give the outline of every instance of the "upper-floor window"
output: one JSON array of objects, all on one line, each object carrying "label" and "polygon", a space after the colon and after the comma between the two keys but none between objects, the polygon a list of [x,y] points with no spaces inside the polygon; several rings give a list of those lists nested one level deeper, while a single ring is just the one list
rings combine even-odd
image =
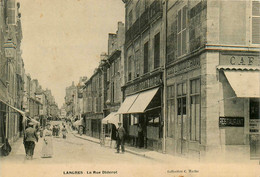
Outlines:
[{"label": "upper-floor window", "polygon": [[144,74],[148,72],[148,67],[149,69],[148,63],[149,65],[148,61],[148,57],[149,53],[148,46],[149,42],[146,42],[144,45]]},{"label": "upper-floor window", "polygon": [[260,1],[258,0],[259,1],[254,0],[256,1],[252,1],[252,43],[255,44],[260,44]]},{"label": "upper-floor window", "polygon": [[128,15],[128,29],[132,26],[133,20],[133,14],[132,10],[131,10]]},{"label": "upper-floor window", "polygon": [[155,35],[154,40],[154,69],[158,68],[160,65],[160,33],[159,33]]},{"label": "upper-floor window", "polygon": [[140,75],[140,63],[141,55],[140,50],[137,50],[135,53],[135,77],[139,77]]},{"label": "upper-floor window", "polygon": [[128,61],[128,80],[129,82],[132,78],[132,66],[131,68],[132,62],[132,56],[129,56]]},{"label": "upper-floor window", "polygon": [[142,0],[138,0],[136,4],[136,10],[135,8],[136,15],[136,19],[138,19],[140,14],[140,1]]},{"label": "upper-floor window", "polygon": [[187,7],[185,6],[180,10],[179,9],[178,14],[177,21],[178,21],[177,28],[177,44],[178,56],[181,56],[187,53],[187,41],[186,34],[187,29],[186,31],[187,25]]}]

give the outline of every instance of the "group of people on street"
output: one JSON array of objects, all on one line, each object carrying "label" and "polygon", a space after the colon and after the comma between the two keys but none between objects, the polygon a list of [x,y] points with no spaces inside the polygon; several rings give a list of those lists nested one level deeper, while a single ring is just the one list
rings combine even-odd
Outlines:
[{"label": "group of people on street", "polygon": [[[24,144],[26,155],[26,159],[31,160],[33,159],[34,151],[36,143],[39,140],[36,128],[34,128],[34,123],[30,122],[29,121],[28,126],[25,130],[24,135]],[[51,124],[49,123],[48,122],[44,130],[41,128],[39,129],[40,133],[40,137],[44,138],[43,139],[42,149],[41,156],[43,158],[51,158],[53,155],[53,145],[52,141],[53,133],[53,129],[51,129]],[[66,138],[67,130],[64,124],[63,125],[62,132],[63,138]]]},{"label": "group of people on street", "polygon": [[52,130],[52,135],[56,137],[58,137],[60,133],[60,126],[58,125],[53,125]]}]

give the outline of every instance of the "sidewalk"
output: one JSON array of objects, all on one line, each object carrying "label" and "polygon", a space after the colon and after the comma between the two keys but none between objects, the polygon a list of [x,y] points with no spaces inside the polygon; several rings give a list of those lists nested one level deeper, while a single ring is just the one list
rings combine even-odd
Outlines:
[{"label": "sidewalk", "polygon": [[[146,158],[150,159],[155,160],[158,162],[172,163],[174,162],[191,163],[192,163],[189,159],[181,158],[183,157],[178,157],[167,154],[165,154],[158,152],[146,149],[141,149],[125,145],[125,152],[127,152],[136,155]],[[71,132],[75,137],[83,139],[97,144],[100,144],[100,140],[96,138],[91,137],[83,134],[81,135],[79,135],[77,131],[74,131],[70,129]],[[193,162],[194,164],[194,161]]]}]

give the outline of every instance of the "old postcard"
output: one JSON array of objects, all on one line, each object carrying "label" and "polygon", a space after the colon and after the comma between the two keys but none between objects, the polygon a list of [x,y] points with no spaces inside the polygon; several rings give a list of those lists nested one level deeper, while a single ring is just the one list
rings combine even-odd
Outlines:
[{"label": "old postcard", "polygon": [[164,176],[168,177],[233,176],[260,177],[260,115],[259,111],[260,85],[260,0],[72,0],[0,0],[0,161],[0,177],[59,177],[82,176],[140,177],[144,176],[153,177]]}]

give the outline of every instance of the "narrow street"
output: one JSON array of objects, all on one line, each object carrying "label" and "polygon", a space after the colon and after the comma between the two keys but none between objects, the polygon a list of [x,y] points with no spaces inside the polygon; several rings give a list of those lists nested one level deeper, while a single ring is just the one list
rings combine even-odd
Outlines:
[{"label": "narrow street", "polygon": [[51,158],[41,158],[41,151],[43,140],[43,138],[39,138],[39,140],[36,144],[33,160],[25,160],[25,152],[22,140],[21,138],[13,145],[13,149],[10,155],[6,157],[1,157],[1,163],[7,163],[11,162],[15,163],[36,164],[51,164],[49,163],[58,164],[76,163],[93,164],[114,164],[118,163],[123,164],[139,164],[147,163],[151,164],[156,163],[155,161],[141,157],[128,153],[121,154],[117,154],[115,149],[110,148],[106,147],[102,147],[95,143],[90,142],[76,137],[69,131],[68,136],[67,134],[67,139],[63,139],[60,134],[60,137],[53,137],[53,146],[54,156]]}]

